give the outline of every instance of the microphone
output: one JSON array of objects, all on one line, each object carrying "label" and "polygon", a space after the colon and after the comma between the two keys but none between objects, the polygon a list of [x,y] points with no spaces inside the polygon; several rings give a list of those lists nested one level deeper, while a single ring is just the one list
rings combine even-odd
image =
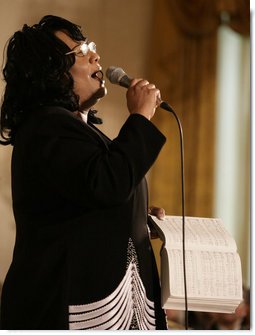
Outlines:
[{"label": "microphone", "polygon": [[[129,88],[131,84],[132,78],[129,77],[122,68],[118,67],[110,66],[106,71],[106,76],[111,83],[113,84],[117,84],[123,87],[128,88]],[[174,113],[173,109],[167,102],[163,101],[160,98],[160,107],[165,110],[170,112]]]},{"label": "microphone", "polygon": [[112,84],[117,84],[123,87],[128,88],[130,87],[132,79],[128,77],[128,76],[124,71],[122,68],[118,67],[110,66],[106,71],[106,76]]}]

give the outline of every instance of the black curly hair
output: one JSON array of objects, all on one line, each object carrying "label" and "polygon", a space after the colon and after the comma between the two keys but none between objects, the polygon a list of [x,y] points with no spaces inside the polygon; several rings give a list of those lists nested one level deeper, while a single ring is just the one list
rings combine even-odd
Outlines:
[{"label": "black curly hair", "polygon": [[24,25],[22,30],[15,32],[8,42],[6,53],[6,61],[3,70],[3,75],[6,82],[6,86],[1,108],[0,131],[2,139],[0,143],[6,145],[12,143],[16,131],[18,127],[34,108],[43,105],[57,105],[68,109],[74,111],[79,109],[79,98],[73,91],[73,86],[74,82],[69,70],[75,61],[74,55],[63,56],[70,50],[65,43],[56,37],[55,32],[59,30],[65,31],[73,40],[80,41],[85,39],[79,26],[67,20],[57,16],[47,15],[42,18],[39,23],[32,26]]}]

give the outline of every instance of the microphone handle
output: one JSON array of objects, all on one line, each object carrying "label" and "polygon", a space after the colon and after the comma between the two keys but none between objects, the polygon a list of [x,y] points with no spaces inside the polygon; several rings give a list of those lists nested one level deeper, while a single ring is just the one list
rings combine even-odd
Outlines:
[{"label": "microphone handle", "polygon": [[128,89],[130,87],[132,79],[130,78],[126,75],[126,74],[122,76],[119,80],[119,85]]}]

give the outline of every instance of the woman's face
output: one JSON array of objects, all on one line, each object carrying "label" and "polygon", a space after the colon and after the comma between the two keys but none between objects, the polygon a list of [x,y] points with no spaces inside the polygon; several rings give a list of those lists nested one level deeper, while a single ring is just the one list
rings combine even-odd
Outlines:
[{"label": "woman's face", "polygon": [[[101,67],[99,63],[100,56],[94,51],[89,50],[85,56],[81,53],[75,54],[75,62],[69,71],[73,78],[74,82],[74,93],[78,95],[79,97],[80,110],[86,110],[93,106],[96,102],[106,94],[106,90],[104,86],[104,82],[98,77],[96,75],[98,71],[101,71]],[[61,40],[72,50],[79,50],[79,46],[83,41],[75,41],[70,38],[67,34],[62,31],[58,31],[54,34]],[[64,57],[68,57],[67,55]]]}]

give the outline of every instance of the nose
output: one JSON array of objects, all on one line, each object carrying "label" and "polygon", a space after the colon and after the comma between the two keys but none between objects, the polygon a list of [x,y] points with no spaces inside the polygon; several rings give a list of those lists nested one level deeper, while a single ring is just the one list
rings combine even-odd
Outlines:
[{"label": "nose", "polygon": [[100,57],[98,53],[93,51],[90,51],[89,57],[89,61],[91,64],[95,62],[98,62],[100,59]]}]

